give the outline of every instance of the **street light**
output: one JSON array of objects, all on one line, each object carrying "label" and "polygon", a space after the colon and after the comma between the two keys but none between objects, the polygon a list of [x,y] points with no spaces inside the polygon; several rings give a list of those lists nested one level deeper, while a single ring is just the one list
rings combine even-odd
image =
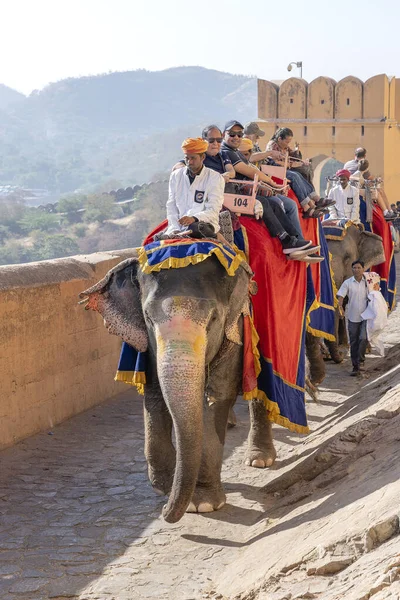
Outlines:
[{"label": "street light", "polygon": [[292,69],[293,68],[292,65],[294,65],[298,68],[300,69],[300,76],[302,79],[302,61],[298,62],[292,62],[288,65],[287,70],[290,72]]}]

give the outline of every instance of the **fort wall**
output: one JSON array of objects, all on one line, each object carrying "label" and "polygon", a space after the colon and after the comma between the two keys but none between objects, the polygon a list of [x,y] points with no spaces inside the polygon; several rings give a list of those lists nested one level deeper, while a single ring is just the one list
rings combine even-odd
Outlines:
[{"label": "fort wall", "polygon": [[0,327],[1,333],[0,356],[0,449],[38,432],[51,430],[53,426],[117,394],[125,389],[123,384],[114,382],[121,341],[116,337],[108,334],[99,315],[78,305],[78,294],[102,278],[111,267],[132,254],[132,250],[123,250],[33,263],[0,267]]},{"label": "fort wall", "polygon": [[[267,133],[261,142],[268,141],[277,128],[286,126],[293,130],[295,139],[299,144],[304,157],[314,158],[314,167],[327,158],[344,163],[353,158],[355,147],[367,147],[367,156],[372,174],[383,176],[386,193],[392,203],[400,199],[400,170],[396,164],[396,158],[400,153],[400,80],[380,73],[364,82],[353,76],[349,76],[337,82],[330,78],[321,76],[309,83],[300,78],[292,77],[278,85],[264,80],[258,80],[259,125]],[[314,181],[318,189],[320,182]]]}]

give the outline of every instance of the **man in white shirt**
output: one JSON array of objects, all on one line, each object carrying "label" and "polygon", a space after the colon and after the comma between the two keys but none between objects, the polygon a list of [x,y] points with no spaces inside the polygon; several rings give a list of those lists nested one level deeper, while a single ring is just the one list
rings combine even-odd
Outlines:
[{"label": "man in white shirt", "polygon": [[335,204],[329,207],[329,219],[336,220],[350,220],[356,223],[360,223],[360,204],[359,191],[357,187],[350,185],[350,172],[345,169],[341,169],[335,174],[339,179],[339,183],[330,190],[328,198],[335,201]]},{"label": "man in white shirt", "polygon": [[360,147],[355,150],[355,154],[354,159],[349,161],[345,163],[344,168],[345,169],[349,171],[351,175],[355,173],[358,169],[358,165],[359,161],[364,159],[366,158],[367,150],[364,148]]},{"label": "man in white shirt", "polygon": [[225,182],[221,174],[203,165],[209,143],[201,138],[188,138],[181,144],[185,157],[186,168],[174,170],[171,174],[169,182],[169,197],[167,203],[167,209],[168,227],[165,234],[180,233],[189,230],[200,234],[195,237],[214,237],[219,230],[219,213],[222,207]]},{"label": "man in white shirt", "polygon": [[338,291],[337,295],[339,304],[339,311],[343,317],[343,300],[347,296],[349,301],[347,308],[348,329],[350,341],[350,349],[353,368],[351,375],[355,376],[359,375],[365,360],[365,353],[367,345],[367,331],[366,322],[361,316],[368,304],[368,287],[364,271],[364,263],[360,260],[356,260],[352,264],[353,277],[345,280]]}]

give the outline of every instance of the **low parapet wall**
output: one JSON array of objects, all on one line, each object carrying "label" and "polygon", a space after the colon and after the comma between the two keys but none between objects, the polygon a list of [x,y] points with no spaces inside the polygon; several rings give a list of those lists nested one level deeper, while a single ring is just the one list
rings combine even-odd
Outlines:
[{"label": "low parapet wall", "polygon": [[0,449],[8,446],[35,433],[51,429],[54,425],[103,401],[124,390],[123,385],[113,381],[121,343],[119,339],[108,334],[99,315],[78,305],[78,294],[102,278],[111,267],[132,254],[132,249],[26,264],[0,267]]}]

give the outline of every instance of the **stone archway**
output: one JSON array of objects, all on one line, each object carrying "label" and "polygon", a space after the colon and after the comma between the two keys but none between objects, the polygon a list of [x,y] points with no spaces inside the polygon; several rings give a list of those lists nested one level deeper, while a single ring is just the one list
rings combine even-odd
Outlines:
[{"label": "stone archway", "polygon": [[324,197],[327,184],[327,178],[330,177],[336,173],[336,171],[343,167],[343,163],[334,158],[330,157],[326,157],[319,161],[317,165],[314,169],[314,174],[313,183],[316,190],[322,197]]}]

